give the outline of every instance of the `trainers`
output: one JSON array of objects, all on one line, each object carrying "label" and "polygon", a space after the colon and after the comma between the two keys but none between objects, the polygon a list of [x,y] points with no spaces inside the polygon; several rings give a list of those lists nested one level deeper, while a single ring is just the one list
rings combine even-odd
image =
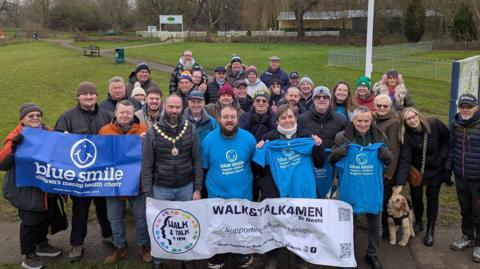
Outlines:
[{"label": "trainers", "polygon": [[475,248],[474,246],[473,259],[474,261],[478,263],[480,263],[480,247],[476,246]]},{"label": "trainers", "polygon": [[44,267],[44,263],[40,260],[39,256],[38,256],[35,253],[31,254],[25,255],[25,258],[21,265],[23,268],[32,269],[40,269]]},{"label": "trainers", "polygon": [[46,241],[41,243],[36,246],[36,252],[37,256],[44,257],[54,257],[58,256],[62,253],[62,249],[55,247],[49,244],[48,241]]},{"label": "trainers", "polygon": [[83,258],[84,252],[83,244],[79,246],[73,246],[68,255],[68,257],[72,263],[75,262],[79,261]]},{"label": "trainers", "polygon": [[474,246],[474,244],[473,240],[469,239],[467,235],[462,235],[462,237],[460,239],[456,240],[451,243],[451,249],[454,250],[461,250],[466,248],[470,248]]},{"label": "trainers", "polygon": [[253,256],[251,255],[244,255],[237,261],[238,263],[237,268],[249,268],[249,267],[253,262]]},{"label": "trainers", "polygon": [[224,263],[219,264],[215,264],[210,262],[208,262],[207,267],[209,269],[222,269],[224,267]]},{"label": "trainers", "polygon": [[150,253],[149,247],[144,245],[139,247],[139,254],[141,255],[142,259],[143,262],[147,263],[151,263],[153,259]]},{"label": "trainers", "polygon": [[116,248],[113,253],[108,256],[104,259],[104,263],[107,264],[113,264],[117,262],[120,259],[124,258],[127,254],[127,249],[125,248]]}]

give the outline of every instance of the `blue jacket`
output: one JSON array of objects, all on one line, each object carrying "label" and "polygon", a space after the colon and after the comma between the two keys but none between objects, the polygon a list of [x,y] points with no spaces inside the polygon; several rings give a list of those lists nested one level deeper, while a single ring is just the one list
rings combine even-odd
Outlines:
[{"label": "blue jacket", "polygon": [[183,119],[184,120],[188,120],[193,124],[196,126],[197,133],[199,137],[200,142],[213,130],[219,127],[218,123],[212,116],[208,115],[208,114],[205,109],[203,110],[201,119],[198,121],[196,121],[191,117],[191,113],[189,108],[188,107],[184,110]]},{"label": "blue jacket", "polygon": [[260,78],[263,83],[269,88],[273,79],[275,78],[279,80],[281,85],[281,89],[285,91],[288,86],[289,82],[289,78],[288,74],[279,68],[275,70],[270,69],[272,68],[268,68],[261,76]]},{"label": "blue jacket", "polygon": [[448,170],[452,170],[456,178],[472,182],[480,182],[480,111],[477,111],[471,119],[464,121],[457,113],[450,129],[450,145],[448,157],[445,167]]}]

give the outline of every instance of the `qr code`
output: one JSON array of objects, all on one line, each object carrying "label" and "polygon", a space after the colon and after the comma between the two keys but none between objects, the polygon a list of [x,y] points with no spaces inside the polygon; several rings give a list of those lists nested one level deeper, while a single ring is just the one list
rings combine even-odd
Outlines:
[{"label": "qr code", "polygon": [[346,258],[350,258],[352,253],[352,243],[340,243],[340,258],[344,259]]},{"label": "qr code", "polygon": [[347,208],[338,208],[339,217],[339,221],[351,221],[351,210]]}]

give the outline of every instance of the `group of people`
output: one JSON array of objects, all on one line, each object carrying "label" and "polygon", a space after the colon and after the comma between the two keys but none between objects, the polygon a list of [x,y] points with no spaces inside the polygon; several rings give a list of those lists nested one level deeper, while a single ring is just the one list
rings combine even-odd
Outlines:
[{"label": "group of people", "polygon": [[[50,203],[62,198],[56,194],[46,193],[35,187],[15,187],[15,151],[23,141],[22,128],[27,127],[75,134],[124,135],[140,135],[143,142],[139,195],[131,197],[77,197],[71,194],[72,209],[69,259],[73,262],[83,259],[89,207],[93,200],[104,243],[112,243],[115,251],[105,258],[105,263],[114,263],[127,255],[124,208],[127,200],[133,213],[138,251],[144,262],[152,262],[154,268],[162,268],[165,261],[158,257],[151,257],[145,212],[146,196],[161,200],[186,201],[207,198],[237,198],[257,201],[269,198],[289,197],[294,198],[328,198],[315,192],[315,182],[308,182],[303,178],[293,178],[288,184],[279,180],[267,164],[264,168],[252,160],[255,151],[271,142],[305,138],[312,138],[311,158],[314,166],[320,168],[328,162],[334,165],[348,154],[350,144],[368,146],[377,143],[384,144],[378,150],[378,157],[383,167],[383,214],[366,214],[368,225],[368,245],[364,260],[374,269],[383,268],[379,259],[381,237],[388,237],[386,204],[394,189],[400,191],[406,185],[412,168],[421,172],[423,179],[421,186],[409,186],[415,218],[414,229],[418,233],[425,229],[424,244],[431,247],[434,243],[435,225],[438,213],[440,187],[442,183],[452,184],[450,173],[454,174],[462,218],[462,237],[452,243],[451,248],[457,250],[474,247],[473,259],[480,263],[480,157],[480,115],[477,98],[470,94],[462,94],[458,100],[458,112],[450,128],[436,117],[426,118],[417,110],[400,74],[393,70],[385,73],[380,81],[373,85],[369,77],[362,76],[356,81],[352,90],[346,81],[339,81],[331,90],[325,86],[316,86],[312,79],[297,72],[287,73],[280,68],[280,58],[276,56],[269,57],[269,68],[259,76],[256,66],[243,64],[239,55],[233,55],[228,66],[215,68],[213,81],[209,81],[206,72],[194,59],[191,51],[185,50],[172,74],[167,97],[163,101],[163,92],[151,79],[149,65],[142,63],[137,66],[126,83],[120,76],[110,79],[107,98],[98,104],[98,90],[94,84],[86,81],[79,84],[76,91],[77,105],[61,115],[52,129],[43,124],[43,109],[33,103],[24,103],[19,110],[19,123],[8,135],[0,152],[0,169],[6,171],[4,183],[4,195],[18,210],[20,221],[20,242],[24,268],[42,268],[44,264],[39,256],[55,257],[61,254],[62,250],[50,245],[47,238],[51,213]],[[252,265],[253,255],[217,254],[208,260],[208,268],[224,268],[227,257],[231,255],[239,268],[248,268]],[[271,269],[278,268],[278,249],[265,253],[265,268]],[[426,228],[423,221],[424,211],[423,194],[425,188],[427,205]],[[298,268],[309,268],[308,264],[297,256],[296,263]]]}]

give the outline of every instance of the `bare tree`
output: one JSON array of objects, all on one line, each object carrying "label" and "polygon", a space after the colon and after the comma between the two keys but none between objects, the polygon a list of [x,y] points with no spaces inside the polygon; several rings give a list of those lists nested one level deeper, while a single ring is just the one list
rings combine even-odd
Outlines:
[{"label": "bare tree", "polygon": [[312,8],[320,3],[320,0],[289,0],[289,4],[288,5],[290,9],[292,9],[295,15],[296,20],[297,24],[297,29],[298,37],[304,37],[305,35],[304,26],[304,22],[303,17],[306,12],[312,9]]}]

